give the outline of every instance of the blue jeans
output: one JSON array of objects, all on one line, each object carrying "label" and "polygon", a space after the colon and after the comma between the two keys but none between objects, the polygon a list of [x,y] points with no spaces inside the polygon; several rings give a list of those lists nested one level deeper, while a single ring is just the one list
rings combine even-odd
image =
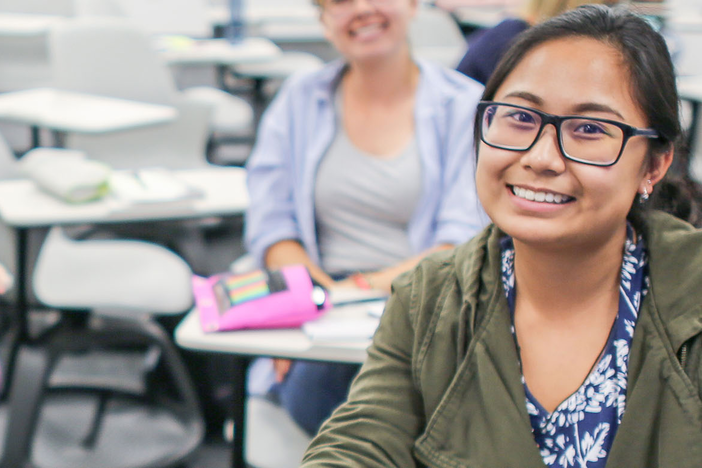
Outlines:
[{"label": "blue jeans", "polygon": [[277,399],[288,412],[298,425],[311,435],[315,435],[321,425],[341,403],[346,400],[349,387],[353,379],[360,369],[360,365],[336,363],[300,361],[294,361],[284,381],[276,384],[271,389],[272,397]]}]

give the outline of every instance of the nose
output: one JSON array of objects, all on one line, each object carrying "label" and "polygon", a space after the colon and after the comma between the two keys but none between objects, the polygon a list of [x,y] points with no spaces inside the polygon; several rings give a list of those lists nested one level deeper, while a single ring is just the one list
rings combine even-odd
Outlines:
[{"label": "nose", "polygon": [[538,173],[560,174],[565,170],[566,166],[565,159],[562,154],[559,145],[556,127],[552,124],[548,124],[543,129],[531,149],[523,154],[520,161],[523,166],[529,168]]},{"label": "nose", "polygon": [[374,2],[371,0],[352,0],[354,6],[354,10],[357,12],[365,12],[373,9],[374,7]]}]

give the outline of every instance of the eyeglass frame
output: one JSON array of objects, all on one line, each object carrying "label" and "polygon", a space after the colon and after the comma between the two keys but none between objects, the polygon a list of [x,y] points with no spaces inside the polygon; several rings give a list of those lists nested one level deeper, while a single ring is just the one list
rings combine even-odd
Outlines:
[{"label": "eyeglass frame", "polygon": [[[655,130],[651,128],[638,128],[615,120],[577,115],[570,115],[562,116],[551,114],[532,108],[509,103],[494,101],[481,101],[478,104],[477,108],[480,137],[481,141],[489,146],[494,148],[512,151],[525,152],[531,150],[539,139],[546,125],[553,124],[556,131],[559,149],[563,157],[568,160],[583,164],[601,167],[610,167],[617,163],[621,157],[629,139],[636,136],[642,136],[653,139],[660,138],[660,134]],[[584,119],[613,125],[621,129],[623,133],[623,138],[620,150],[616,158],[613,162],[603,163],[579,159],[567,154],[563,146],[561,126],[565,120]],[[486,141],[483,132],[483,123],[485,111],[490,105],[502,105],[520,109],[532,112],[541,118],[541,124],[532,143],[527,148],[521,149],[496,145]]]}]

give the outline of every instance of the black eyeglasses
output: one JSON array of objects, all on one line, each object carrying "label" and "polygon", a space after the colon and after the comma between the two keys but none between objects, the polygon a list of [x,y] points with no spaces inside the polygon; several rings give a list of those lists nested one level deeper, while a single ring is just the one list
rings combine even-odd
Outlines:
[{"label": "black eyeglasses", "polygon": [[490,147],[514,151],[528,151],[533,147],[546,125],[553,124],[556,129],[559,148],[564,157],[575,162],[602,167],[612,166],[619,160],[628,140],[635,136],[643,136],[649,138],[658,138],[659,134],[654,129],[640,129],[617,121],[583,116],[559,116],[546,113],[527,107],[491,101],[481,101],[478,106],[481,140]]}]

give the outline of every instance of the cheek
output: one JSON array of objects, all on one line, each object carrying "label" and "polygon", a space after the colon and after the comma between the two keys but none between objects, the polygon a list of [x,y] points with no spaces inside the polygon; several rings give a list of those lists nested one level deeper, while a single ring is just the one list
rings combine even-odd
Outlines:
[{"label": "cheek", "polygon": [[481,145],[476,170],[476,189],[479,197],[484,206],[490,205],[494,202],[496,197],[502,189],[504,185],[502,178],[502,174],[506,167],[506,162],[496,154],[490,154],[494,152],[491,148]]}]

